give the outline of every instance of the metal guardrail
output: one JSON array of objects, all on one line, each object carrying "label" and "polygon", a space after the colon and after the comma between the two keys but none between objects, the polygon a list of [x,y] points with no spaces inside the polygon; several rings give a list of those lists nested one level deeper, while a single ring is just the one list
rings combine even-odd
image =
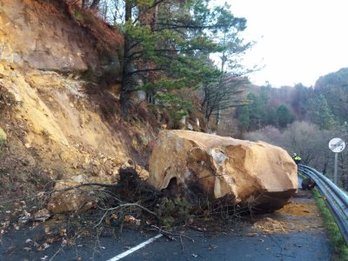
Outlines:
[{"label": "metal guardrail", "polygon": [[318,188],[320,192],[325,198],[324,198],[334,217],[342,235],[348,245],[348,198],[347,194],[338,187],[330,180],[321,173],[314,169],[305,165],[299,164],[299,170],[301,173],[315,181]]}]

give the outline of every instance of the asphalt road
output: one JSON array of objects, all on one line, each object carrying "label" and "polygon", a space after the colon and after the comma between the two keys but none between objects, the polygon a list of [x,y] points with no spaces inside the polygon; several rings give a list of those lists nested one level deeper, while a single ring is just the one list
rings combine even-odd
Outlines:
[{"label": "asphalt road", "polygon": [[[325,230],[317,212],[304,209],[301,213],[293,213],[289,210],[258,217],[255,222],[244,222],[233,225],[226,225],[224,232],[202,232],[191,230],[181,231],[184,236],[175,237],[176,241],[163,236],[153,242],[126,256],[121,260],[215,260],[219,261],[226,260],[322,260],[330,260],[332,255]],[[124,229],[123,233],[115,237],[112,233],[103,234],[98,237],[94,235],[76,238],[76,245],[61,247],[61,241],[50,244],[46,250],[44,244],[40,247],[34,246],[32,242],[44,242],[42,238],[44,226],[39,226],[30,230],[28,229],[13,230],[3,236],[0,246],[0,260],[8,261],[29,260],[60,260],[64,261],[75,260],[108,260],[152,238],[159,234],[154,232],[142,232],[130,229]],[[307,194],[303,194],[293,199],[293,206],[298,212],[304,204],[312,204],[313,200],[309,198]]]},{"label": "asphalt road", "polygon": [[[184,238],[173,241],[165,237],[161,237],[152,243],[125,257],[123,260],[213,260],[221,261],[226,260],[321,260],[330,260],[331,254],[326,237],[325,233],[321,232],[317,233],[299,233],[264,235],[260,234],[249,236],[236,235],[233,232],[220,234],[210,234],[193,231],[190,231],[185,234],[194,240]],[[28,251],[24,250],[26,244],[20,244],[13,248],[11,237],[7,238],[0,248],[1,252],[0,260],[53,260],[73,260],[108,260],[156,235],[154,234],[142,234],[132,231],[124,231],[122,235],[119,239],[109,238],[100,238],[99,243],[95,239],[85,240],[80,240],[77,246],[61,248],[57,245],[50,246],[46,251]]]}]

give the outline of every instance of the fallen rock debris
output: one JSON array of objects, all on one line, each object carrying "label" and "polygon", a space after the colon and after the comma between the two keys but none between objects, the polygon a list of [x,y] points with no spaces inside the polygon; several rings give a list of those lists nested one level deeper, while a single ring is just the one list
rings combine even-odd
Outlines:
[{"label": "fallen rock debris", "polygon": [[149,183],[158,189],[168,188],[172,190],[175,185],[181,185],[189,190],[192,184],[204,191],[212,199],[220,199],[229,196],[231,205],[235,204],[272,211],[281,208],[298,189],[297,166],[286,151],[278,147],[262,142],[254,142],[198,132],[182,130],[166,130],[160,132],[158,139],[153,149],[149,163]]}]

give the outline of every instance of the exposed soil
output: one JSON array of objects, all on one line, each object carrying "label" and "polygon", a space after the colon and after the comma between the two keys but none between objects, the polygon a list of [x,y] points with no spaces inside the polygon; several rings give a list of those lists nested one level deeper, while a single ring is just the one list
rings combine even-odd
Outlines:
[{"label": "exposed soil", "polygon": [[310,191],[299,190],[297,194],[282,208],[274,213],[260,217],[253,225],[252,228],[253,232],[258,233],[265,233],[269,234],[278,233],[286,234],[299,232],[322,231],[324,230],[324,225],[317,206],[313,199]]},{"label": "exposed soil", "polygon": [[[57,182],[64,183],[98,182],[113,183],[117,181],[119,168],[130,161],[146,175],[145,164],[157,125],[151,126],[135,117],[129,122],[123,121],[119,116],[119,96],[118,92],[120,63],[119,56],[123,38],[119,32],[88,11],[57,1],[0,0],[0,127],[7,135],[6,143],[0,146],[0,218],[17,202],[24,200],[29,205],[29,199],[52,188]],[[145,114],[148,108],[142,106]]]}]

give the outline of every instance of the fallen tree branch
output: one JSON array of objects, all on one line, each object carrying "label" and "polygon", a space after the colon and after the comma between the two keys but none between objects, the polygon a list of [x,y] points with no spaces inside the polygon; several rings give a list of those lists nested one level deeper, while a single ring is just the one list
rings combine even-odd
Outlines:
[{"label": "fallen tree branch", "polygon": [[175,234],[165,230],[161,229],[161,228],[154,225],[151,225],[151,227],[157,230],[158,230],[158,232],[169,238],[171,240],[176,240],[175,237],[180,237],[180,239],[183,237],[191,241],[193,242],[191,243],[194,243],[194,239],[185,235],[181,234]]},{"label": "fallen tree branch", "polygon": [[143,206],[137,203],[123,203],[125,204],[121,204],[116,207],[106,209],[100,208],[103,210],[110,211],[117,210],[121,208],[132,207],[137,207],[145,211],[159,219],[158,215],[154,212]]},{"label": "fallen tree branch", "polygon": [[48,193],[63,192],[71,190],[76,189],[83,187],[90,186],[97,186],[104,187],[113,188],[118,184],[116,183],[111,184],[103,183],[85,183],[74,186],[65,188],[64,189],[54,190]]},{"label": "fallen tree branch", "polygon": [[99,221],[94,227],[95,228],[99,226],[103,221],[107,215],[109,211],[108,210],[106,211],[105,212],[102,217]]},{"label": "fallen tree branch", "polygon": [[158,215],[154,212],[143,206],[137,203],[123,203],[125,204],[121,204],[116,207],[110,208],[104,208],[100,207],[98,208],[105,211],[105,212],[99,221],[94,227],[95,228],[99,226],[103,221],[109,212],[121,209],[122,208],[132,207],[136,207],[141,209],[156,217],[158,220],[160,219]]}]

